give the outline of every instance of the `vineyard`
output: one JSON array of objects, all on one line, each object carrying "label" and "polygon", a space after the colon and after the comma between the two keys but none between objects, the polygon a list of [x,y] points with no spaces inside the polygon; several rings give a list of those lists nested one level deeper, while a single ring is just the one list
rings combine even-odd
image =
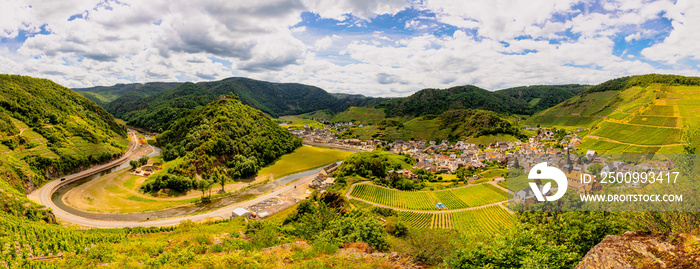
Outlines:
[{"label": "vineyard", "polygon": [[171,231],[173,227],[155,228],[108,229],[80,231],[60,226],[47,224],[0,213],[0,267],[28,267],[33,268],[52,267],[52,264],[34,262],[30,260],[47,257],[62,256],[66,253],[73,253],[77,254],[89,251],[92,246],[99,243],[115,243],[124,240],[129,234]]},{"label": "vineyard", "polygon": [[456,189],[439,191],[401,191],[365,184],[357,184],[353,189],[350,196],[377,204],[398,208],[412,210],[423,210],[421,211],[438,210],[435,203],[444,203],[448,210],[460,209],[491,204],[507,200],[508,196],[506,192],[490,184],[482,184],[474,186]]},{"label": "vineyard", "polygon": [[432,213],[398,212],[399,219],[403,222],[412,227],[421,229],[430,228],[435,228],[456,229],[461,233],[467,235],[488,235],[499,234],[510,227],[514,222],[514,216],[498,205],[488,207],[451,213]]}]

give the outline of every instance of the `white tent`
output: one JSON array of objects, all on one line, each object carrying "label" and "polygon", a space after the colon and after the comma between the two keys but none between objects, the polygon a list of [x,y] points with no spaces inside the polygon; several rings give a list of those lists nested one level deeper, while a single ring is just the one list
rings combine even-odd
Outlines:
[{"label": "white tent", "polygon": [[249,217],[251,216],[251,212],[243,208],[237,208],[233,210],[233,216],[237,217],[246,216],[244,217]]}]

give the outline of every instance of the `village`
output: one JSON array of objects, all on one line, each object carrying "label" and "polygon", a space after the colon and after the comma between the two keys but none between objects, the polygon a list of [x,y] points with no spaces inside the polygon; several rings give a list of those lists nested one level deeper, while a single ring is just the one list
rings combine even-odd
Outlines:
[{"label": "village", "polygon": [[[438,174],[455,174],[460,167],[471,169],[486,168],[489,164],[493,164],[511,168],[516,164],[527,172],[536,164],[546,162],[551,166],[562,168],[568,179],[568,187],[582,194],[590,193],[601,189],[600,184],[580,184],[580,178],[583,173],[591,173],[590,166],[596,164],[599,170],[593,169],[598,172],[626,172],[644,170],[667,171],[673,169],[674,165],[672,161],[649,161],[638,165],[634,165],[621,161],[611,161],[599,156],[596,151],[590,150],[584,152],[578,149],[581,139],[577,134],[585,130],[580,128],[572,132],[568,131],[530,126],[521,127],[525,130],[537,133],[525,141],[498,141],[487,145],[470,143],[462,141],[451,142],[446,140],[436,141],[415,140],[411,141],[398,140],[390,141],[379,140],[341,139],[330,129],[343,130],[357,126],[350,122],[328,124],[322,129],[306,127],[302,130],[289,130],[295,135],[303,139],[303,143],[307,144],[362,151],[371,151],[381,148],[393,153],[400,153],[410,156],[416,160],[415,169],[422,169]],[[319,188],[332,184],[332,177],[323,176],[315,179],[313,186]],[[529,190],[511,190],[519,193],[522,198],[534,199],[534,195]],[[391,171],[409,179],[413,176],[412,171],[405,169],[401,171]]]},{"label": "village", "polygon": [[[538,155],[559,155],[568,151],[574,151],[581,140],[575,133],[568,133],[559,140],[552,129],[536,128],[541,130],[538,135],[529,138],[527,142],[519,141],[498,141],[487,145],[470,143],[463,141],[452,143],[448,140],[434,141],[416,140],[406,141],[399,139],[392,141],[385,141],[378,139],[364,140],[356,139],[341,139],[330,129],[337,129],[339,134],[343,130],[355,126],[350,122],[328,124],[322,129],[306,127],[302,130],[289,129],[293,134],[303,139],[303,143],[307,144],[362,151],[371,151],[381,148],[393,153],[400,153],[413,157],[417,162],[414,168],[423,169],[434,173],[445,174],[454,174],[461,167],[477,169],[486,167],[487,163],[496,164],[506,164],[506,161],[516,153],[533,156]],[[531,131],[532,127],[522,127]]]}]

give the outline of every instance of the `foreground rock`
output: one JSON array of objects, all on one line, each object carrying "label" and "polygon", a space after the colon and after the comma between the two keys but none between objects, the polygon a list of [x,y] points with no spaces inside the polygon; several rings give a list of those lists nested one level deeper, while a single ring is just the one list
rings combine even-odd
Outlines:
[{"label": "foreground rock", "polygon": [[584,258],[576,267],[576,269],[599,268],[613,268],[617,269],[636,268],[700,268],[700,239],[696,236],[680,234],[680,235],[653,234],[648,232],[635,231],[631,231],[619,236],[615,235],[609,235],[586,254]]}]

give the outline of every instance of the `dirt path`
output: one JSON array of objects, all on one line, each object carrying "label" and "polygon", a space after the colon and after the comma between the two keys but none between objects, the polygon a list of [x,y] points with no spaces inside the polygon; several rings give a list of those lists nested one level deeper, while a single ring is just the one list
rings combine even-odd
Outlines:
[{"label": "dirt path", "polygon": [[[682,129],[682,127],[677,127],[679,126],[674,127],[670,127],[653,125],[638,124],[634,123],[619,121],[603,120],[606,122],[621,124],[637,126],[648,127],[656,128],[673,129]],[[676,117],[671,117],[674,118],[678,118]]]},{"label": "dirt path", "polygon": [[625,145],[643,147],[661,147],[680,146],[684,146],[687,144],[679,143],[673,144],[653,145],[645,145],[629,143],[619,141],[610,139],[609,138],[601,137],[593,135],[589,135],[586,137],[594,139],[601,140],[608,142],[616,143]]},{"label": "dirt path", "polygon": [[[368,182],[360,182],[358,183],[352,184],[349,189],[344,196],[348,199],[352,199],[360,201],[379,207],[392,209],[398,211],[418,213],[449,213],[466,211],[475,210],[492,206],[499,205],[507,210],[511,214],[515,213],[501,205],[509,201],[506,201],[473,207],[459,209],[447,210],[435,210],[431,211],[421,210],[415,210],[399,208],[383,205],[375,203],[362,199],[350,196],[350,194],[356,185],[364,184],[367,185],[371,185],[388,189],[390,189],[385,187],[372,184]],[[468,185],[464,187],[469,187]],[[463,186],[459,188],[464,188]]]}]

